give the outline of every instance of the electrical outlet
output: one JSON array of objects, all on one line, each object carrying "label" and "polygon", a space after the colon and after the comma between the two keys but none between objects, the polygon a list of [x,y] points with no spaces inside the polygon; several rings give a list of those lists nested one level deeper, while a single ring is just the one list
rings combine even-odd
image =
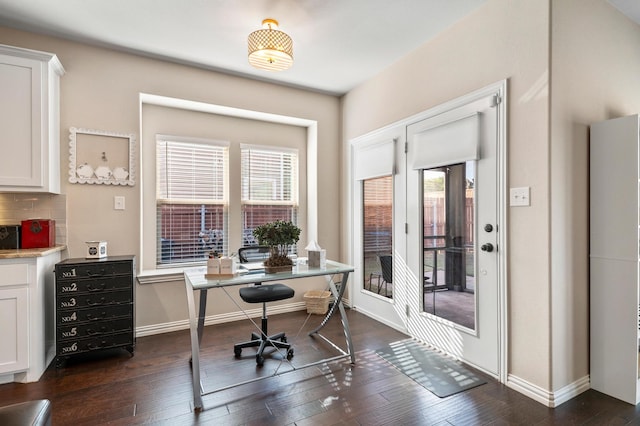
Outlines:
[{"label": "electrical outlet", "polygon": [[516,188],[510,188],[510,206],[530,206],[530,187],[520,187]]},{"label": "electrical outlet", "polygon": [[125,210],[125,197],[123,196],[115,196],[114,199],[114,210]]}]

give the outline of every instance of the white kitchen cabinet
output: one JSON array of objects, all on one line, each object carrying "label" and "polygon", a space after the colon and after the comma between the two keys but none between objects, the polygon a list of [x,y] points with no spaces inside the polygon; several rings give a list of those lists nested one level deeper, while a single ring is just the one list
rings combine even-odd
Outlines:
[{"label": "white kitchen cabinet", "polygon": [[25,285],[18,288],[10,288],[4,289],[0,286],[0,323],[3,327],[0,331],[0,337],[3,343],[0,347],[0,375],[4,373],[15,371],[25,370],[29,367],[28,356],[28,323],[29,325],[28,298],[29,294],[27,282]]},{"label": "white kitchen cabinet", "polygon": [[[15,382],[33,382],[39,380],[55,355],[55,283],[54,274],[55,264],[60,261],[63,246],[49,249],[15,250],[0,251],[0,343],[0,383]],[[4,252],[13,257],[5,258]]]},{"label": "white kitchen cabinet", "polygon": [[60,193],[60,167],[59,80],[64,70],[56,55],[48,53],[0,45],[0,124],[0,192],[37,192]]},{"label": "white kitchen cabinet", "polygon": [[639,192],[640,188],[639,161],[640,125],[638,114],[597,123],[591,126],[590,148],[590,374],[591,388],[635,405],[640,402],[639,357],[639,255],[640,207]]}]

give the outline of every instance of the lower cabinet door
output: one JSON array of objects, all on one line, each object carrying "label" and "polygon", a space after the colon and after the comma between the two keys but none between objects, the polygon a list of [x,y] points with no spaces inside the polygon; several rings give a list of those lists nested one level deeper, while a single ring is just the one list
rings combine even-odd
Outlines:
[{"label": "lower cabinet door", "polygon": [[0,289],[0,343],[0,374],[9,373],[25,370],[29,368],[28,347],[29,327],[28,297],[29,291],[27,287],[19,288]]}]

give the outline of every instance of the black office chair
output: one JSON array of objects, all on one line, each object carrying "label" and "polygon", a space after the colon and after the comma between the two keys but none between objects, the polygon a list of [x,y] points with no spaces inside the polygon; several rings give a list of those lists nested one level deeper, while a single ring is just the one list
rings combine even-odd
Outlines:
[{"label": "black office chair", "polygon": [[[243,348],[252,347],[259,347],[256,356],[256,362],[258,366],[263,366],[265,358],[265,349],[269,346],[286,350],[286,355],[287,359],[292,359],[294,351],[287,341],[286,334],[282,332],[272,335],[268,335],[266,303],[274,301],[287,299],[293,297],[295,293],[293,289],[283,284],[279,283],[268,284],[256,283],[256,286],[244,287],[239,290],[240,297],[247,303],[262,303],[263,307],[263,311],[261,321],[261,334],[251,332],[251,340],[234,345],[234,353],[236,358],[240,358],[241,354]],[[269,257],[269,247],[261,246],[242,247],[237,252],[241,263],[254,262],[264,260]]]},{"label": "black office chair", "polygon": [[[380,255],[379,258],[382,274],[382,278],[383,284],[385,288],[385,296],[388,296],[388,290],[387,286],[393,282],[393,260],[392,255]],[[379,285],[378,290],[379,295],[382,285]]]}]

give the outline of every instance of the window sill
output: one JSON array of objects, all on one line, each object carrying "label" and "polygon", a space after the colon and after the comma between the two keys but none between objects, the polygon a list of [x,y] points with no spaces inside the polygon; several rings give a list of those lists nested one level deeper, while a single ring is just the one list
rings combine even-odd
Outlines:
[{"label": "window sill", "polygon": [[137,279],[140,285],[163,283],[181,281],[183,281],[184,277],[183,268],[172,268],[170,269],[152,270],[142,271],[137,275]]}]

